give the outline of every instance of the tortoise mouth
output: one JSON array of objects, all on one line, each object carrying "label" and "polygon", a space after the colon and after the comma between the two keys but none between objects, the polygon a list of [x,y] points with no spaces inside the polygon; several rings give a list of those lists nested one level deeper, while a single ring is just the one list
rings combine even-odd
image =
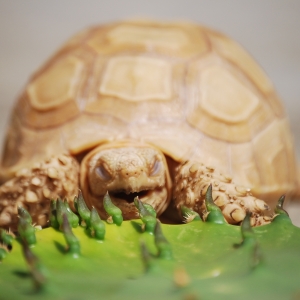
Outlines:
[{"label": "tortoise mouth", "polygon": [[[140,200],[144,203],[151,205],[156,211],[158,216],[166,209],[169,203],[168,192],[167,188],[163,186],[164,187],[159,187],[152,189],[144,189],[140,191],[134,191],[130,192],[122,190],[112,191],[108,191],[108,192],[113,203],[115,205],[121,209],[123,216],[125,220],[134,219],[139,217],[138,211],[135,206],[134,202],[134,198],[138,196]],[[97,201],[95,204],[99,202]]]},{"label": "tortoise mouth", "polygon": [[142,190],[144,191],[128,193],[124,192],[114,192],[116,193],[111,192],[110,194],[115,198],[123,200],[127,202],[128,203],[133,203],[135,197],[139,197],[139,199],[141,199],[145,197],[149,196],[150,190]]}]

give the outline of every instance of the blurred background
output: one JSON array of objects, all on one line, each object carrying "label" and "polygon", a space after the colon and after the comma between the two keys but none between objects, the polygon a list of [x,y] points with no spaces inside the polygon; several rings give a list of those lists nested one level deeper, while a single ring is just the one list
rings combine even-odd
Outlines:
[{"label": "blurred background", "polygon": [[[273,82],[286,108],[294,136],[298,158],[300,162],[300,15],[300,0],[150,0],[101,0],[25,0],[0,0],[0,147],[2,142],[12,105],[27,81],[30,75],[44,63],[46,59],[72,35],[83,28],[96,24],[134,17],[143,17],[167,20],[189,20],[209,26],[225,33],[242,44],[263,68]],[[288,209],[296,225],[300,226],[300,209]]]}]

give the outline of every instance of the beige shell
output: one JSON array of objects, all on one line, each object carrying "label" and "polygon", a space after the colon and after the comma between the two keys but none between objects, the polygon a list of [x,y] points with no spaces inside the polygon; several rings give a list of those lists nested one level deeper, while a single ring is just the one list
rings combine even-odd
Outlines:
[{"label": "beige shell", "polygon": [[265,199],[296,190],[295,156],[289,126],[282,105],[275,92],[271,83],[262,70],[244,50],[235,42],[221,34],[206,28],[187,23],[160,23],[144,21],[128,21],[96,27],[82,32],[70,40],[34,75],[15,106],[8,132],[1,170],[3,181],[11,177],[18,169],[43,159],[51,154],[67,152],[77,156],[99,144],[109,141],[125,139],[139,140],[152,144],[177,161],[183,161],[193,158],[215,167],[234,178],[235,183],[251,188],[255,195]]}]

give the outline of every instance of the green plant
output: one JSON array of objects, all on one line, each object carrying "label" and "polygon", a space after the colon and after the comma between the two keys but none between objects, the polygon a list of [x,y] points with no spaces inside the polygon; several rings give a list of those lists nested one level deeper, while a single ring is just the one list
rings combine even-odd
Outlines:
[{"label": "green plant", "polygon": [[[114,218],[114,211],[119,215],[118,211],[112,208],[107,197],[106,201],[112,212],[112,224],[101,220],[95,209],[90,210],[85,206],[81,194],[74,203],[79,212],[79,227],[73,222],[74,218],[64,201],[52,201],[52,224],[56,227],[33,231],[27,213],[20,209],[20,224],[26,223],[28,234],[20,233],[16,240],[3,230],[0,236],[4,247],[0,270],[0,299],[158,299],[300,299],[299,279],[300,275],[300,229],[294,226],[282,206],[282,197],[275,211],[277,215],[270,224],[251,229],[249,213],[240,227],[226,224],[220,212],[211,202],[209,190],[206,199],[210,203],[206,206],[210,212],[205,222],[194,212],[184,207],[181,212],[190,223],[175,225],[161,224],[155,217],[152,210],[135,199],[135,203],[139,210],[141,219],[120,222],[120,218]],[[118,226],[113,221],[117,220]]]}]

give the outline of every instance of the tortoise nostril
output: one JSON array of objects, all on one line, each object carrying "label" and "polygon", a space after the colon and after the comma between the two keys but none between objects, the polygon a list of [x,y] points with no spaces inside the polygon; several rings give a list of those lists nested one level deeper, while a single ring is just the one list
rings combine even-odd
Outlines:
[{"label": "tortoise nostril", "polygon": [[123,176],[126,177],[136,177],[141,176],[139,175],[143,172],[139,169],[134,168],[134,169],[129,170],[127,169],[126,171],[122,172]]}]

